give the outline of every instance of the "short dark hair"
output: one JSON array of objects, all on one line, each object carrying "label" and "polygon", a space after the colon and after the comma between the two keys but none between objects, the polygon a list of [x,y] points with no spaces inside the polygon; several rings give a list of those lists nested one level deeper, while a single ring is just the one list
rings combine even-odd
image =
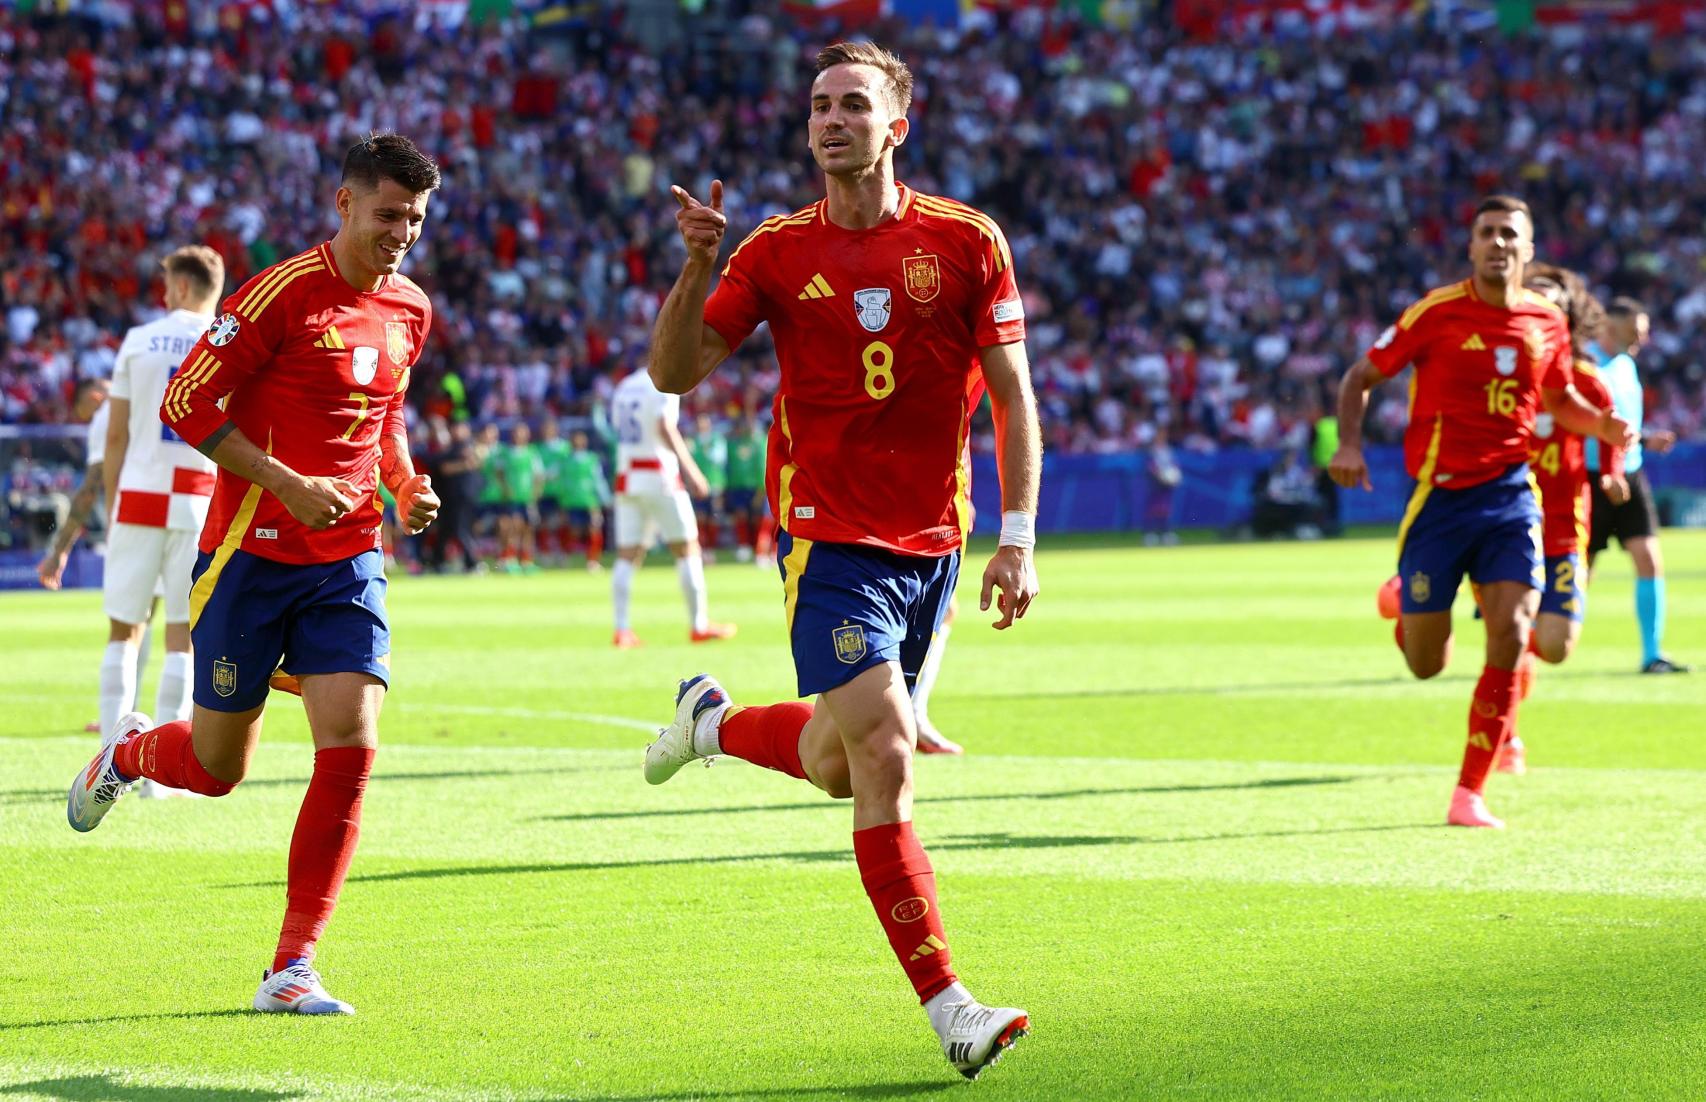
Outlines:
[{"label": "short dark hair", "polygon": [[345,186],[359,184],[370,190],[378,187],[381,179],[390,179],[415,194],[432,191],[440,187],[441,177],[437,165],[408,138],[394,133],[383,133],[370,136],[350,147],[343,162],[341,181]]},{"label": "short dark hair", "polygon": [[910,106],[913,89],[913,75],[905,62],[892,52],[874,43],[842,41],[823,48],[815,58],[815,72],[821,73],[834,66],[844,64],[865,64],[880,69],[887,78],[885,89],[897,114],[904,117]]},{"label": "short dark hair", "polygon": [[176,249],[165,257],[161,263],[169,277],[175,276],[187,278],[200,298],[223,289],[225,276],[224,263],[219,253],[206,245],[188,245]]},{"label": "short dark hair", "polygon": [[1514,196],[1499,194],[1484,197],[1477,205],[1472,222],[1482,214],[1490,212],[1521,213],[1533,227],[1534,221],[1532,212],[1528,204],[1523,200]]},{"label": "short dark hair", "polygon": [[95,390],[107,386],[109,382],[107,378],[99,376],[90,376],[79,380],[73,390],[72,405],[79,403],[86,395]]},{"label": "short dark hair", "polygon": [[1639,300],[1630,296],[1618,296],[1613,298],[1607,309],[1607,314],[1614,317],[1625,318],[1632,318],[1649,314],[1648,308]]}]

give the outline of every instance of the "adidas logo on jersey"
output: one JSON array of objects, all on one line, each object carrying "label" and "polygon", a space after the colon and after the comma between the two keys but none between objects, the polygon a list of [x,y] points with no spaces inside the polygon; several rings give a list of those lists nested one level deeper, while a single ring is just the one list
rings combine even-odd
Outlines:
[{"label": "adidas logo on jersey", "polygon": [[835,293],[820,272],[814,275],[801,293],[797,296],[799,300],[813,300],[834,297]]},{"label": "adidas logo on jersey", "polygon": [[1487,347],[1482,340],[1478,333],[1472,333],[1468,339],[1460,346],[1460,350],[1471,351],[1485,351]]},{"label": "adidas logo on jersey", "polygon": [[343,349],[347,347],[335,326],[330,328],[314,343],[314,347],[329,349]]}]

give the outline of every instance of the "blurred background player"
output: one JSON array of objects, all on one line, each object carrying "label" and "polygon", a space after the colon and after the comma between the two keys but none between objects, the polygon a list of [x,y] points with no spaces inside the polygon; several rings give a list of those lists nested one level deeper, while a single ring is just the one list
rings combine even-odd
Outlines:
[{"label": "blurred background player", "polygon": [[498,537],[500,547],[498,557],[498,568],[511,572],[535,571],[536,532],[539,519],[539,502],[545,481],[545,467],[532,443],[531,428],[523,421],[512,426],[509,444],[498,446],[495,453],[495,471],[499,485]]},{"label": "blurred background player", "polygon": [[[102,599],[110,622],[109,656],[102,664],[102,722],[115,723],[120,713],[134,708],[135,686],[113,682],[126,663],[112,661],[113,647],[140,648],[156,590],[164,594],[165,650],[153,711],[161,723],[189,719],[193,700],[189,595],[197,545],[214,488],[216,465],[161,422],[160,412],[167,386],[179,371],[186,355],[210,326],[226,279],[223,261],[210,247],[196,245],[179,248],[164,258],[166,315],[128,332],[115,358],[104,478],[110,525]],[[143,795],[163,795],[176,790],[148,781],[141,788]]]},{"label": "blurred background player", "polygon": [[721,180],[711,182],[708,207],[674,186],[687,261],[655,321],[652,373],[673,393],[697,387],[763,322],[769,322],[781,371],[771,443],[777,473],[766,484],[779,520],[785,606],[800,695],[818,697],[819,708],[793,701],[762,707],[735,708],[718,682],[703,673],[680,683],[674,721],[646,751],[645,779],[662,784],[689,760],[727,753],[811,782],[836,798],[853,798],[853,851],[870,903],[952,1066],[973,1079],[1030,1027],[1023,1009],[983,1006],[957,979],[937,899],[933,869],[912,825],[915,728],[909,693],[954,588],[969,523],[965,448],[971,416],[986,386],[991,394],[1004,510],[1000,545],[983,573],[982,606],[999,590],[999,630],[1023,616],[1038,588],[1032,557],[1042,445],[1024,345],[1024,314],[1005,237],[994,222],[973,208],[896,184],[892,154],[907,138],[913,76],[901,60],[872,43],[840,43],[819,52],[808,121],[808,145],[825,178],[826,198],[802,210],[763,221],[733,252],[706,300],[726,222]]},{"label": "blurred background player", "polygon": [[423,549],[427,567],[442,572],[450,568],[452,547],[460,558],[456,568],[460,573],[473,570],[476,564],[474,526],[475,510],[480,491],[480,463],[471,426],[464,420],[447,423],[440,417],[434,431],[440,438],[435,464],[434,484],[441,497],[440,514],[434,525],[435,532]]},{"label": "blurred background player", "polygon": [[475,532],[477,540],[483,543],[485,549],[475,552],[476,559],[488,554],[496,562],[502,544],[503,522],[507,507],[505,501],[505,484],[502,472],[506,446],[502,440],[499,426],[493,421],[482,426],[474,441],[473,456],[479,471],[479,490],[477,499]]},{"label": "blurred background player", "polygon": [[427,478],[414,472],[403,412],[410,372],[431,327],[431,306],[425,294],[398,269],[420,234],[439,170],[408,139],[389,134],[366,138],[348,150],[335,200],[340,226],[334,238],[264,270],[231,295],[166,391],[159,418],[220,466],[189,602],[197,670],[193,719],[156,724],[138,712],[120,717],[116,737],[73,782],[67,798],[67,820],[76,831],[93,831],[135,780],[144,777],[211,796],[225,796],[244,779],[260,733],[270,674],[280,663],[298,678],[315,751],[313,771],[290,844],[285,913],[274,955],[251,1004],[263,1013],[350,1014],[354,1008],[328,993],[311,963],[353,858],[389,672],[390,640],[374,490],[381,480],[393,490],[411,534],[429,525],[438,505]]},{"label": "blurred background player", "polygon": [[1528,643],[1544,569],[1536,533],[1542,521],[1526,462],[1536,415],[1543,406],[1559,426],[1621,444],[1629,433],[1626,423],[1581,399],[1571,386],[1572,344],[1563,313],[1544,296],[1523,287],[1524,269],[1533,259],[1533,220],[1527,204],[1510,196],[1490,196],[1478,204],[1470,226],[1471,278],[1431,291],[1384,331],[1342,378],[1337,414],[1341,443],[1328,468],[1339,486],[1372,489],[1360,444],[1370,389],[1411,365],[1414,369],[1410,418],[1405,437],[1405,466],[1416,484],[1398,532],[1401,614],[1396,635],[1412,674],[1421,679],[1435,677],[1449,662],[1452,637],[1451,608],[1465,574],[1478,586],[1486,633],[1485,665],[1471,698],[1464,758],[1446,821],[1452,825],[1499,828],[1505,825],[1487,810],[1483,795],[1486,777],[1515,724],[1519,661]]},{"label": "blurred background player", "polygon": [[[1582,436],[1557,425],[1549,412],[1537,413],[1528,463],[1542,499],[1544,571],[1538,610],[1529,645],[1518,664],[1518,700],[1527,699],[1533,687],[1536,657],[1553,664],[1562,663],[1574,651],[1586,613],[1585,576],[1582,560],[1592,502]],[[1525,277],[1528,288],[1543,294],[1565,313],[1572,343],[1573,383],[1585,400],[1602,409],[1611,408],[1611,398],[1599,377],[1592,349],[1605,314],[1579,274],[1545,263],[1529,264]],[[1518,774],[1526,772],[1525,745],[1513,724],[1512,732],[1500,750],[1495,765],[1497,771]],[[1607,447],[1613,470],[1606,478],[1615,475],[1620,449]]]},{"label": "blurred background player", "polygon": [[614,517],[617,556],[612,575],[615,628],[613,644],[620,648],[638,646],[640,641],[631,628],[630,609],[633,577],[653,542],[661,538],[675,559],[678,578],[689,616],[692,643],[733,637],[736,625],[712,622],[708,617],[706,585],[691,496],[704,498],[708,487],[678,429],[680,396],[660,392],[644,369],[629,374],[614,388],[610,404],[618,448]]},{"label": "blurred background player", "polygon": [[566,563],[571,544],[568,531],[567,512],[561,493],[564,468],[572,449],[570,443],[562,437],[557,420],[554,416],[548,415],[541,420],[539,437],[533,444],[543,470],[543,482],[538,504],[537,546],[541,558],[558,566]]},{"label": "blurred background player", "polygon": [[611,504],[611,491],[599,453],[592,448],[586,432],[577,430],[570,437],[571,448],[560,471],[557,494],[565,509],[565,547],[584,549],[587,571],[601,570],[605,538],[605,515]]},{"label": "blurred background player", "polygon": [[754,561],[764,568],[774,568],[774,521],[770,514],[764,488],[767,451],[767,432],[757,421],[750,409],[742,408],[728,437],[728,488],[725,494],[730,522],[734,527],[737,561]]},{"label": "blurred background player", "polygon": [[[1621,502],[1612,500],[1598,478],[1590,479],[1594,494],[1593,522],[1588,550],[1589,577],[1598,554],[1607,547],[1613,534],[1630,556],[1635,569],[1635,604],[1642,645],[1641,672],[1650,674],[1687,673],[1692,667],[1665,657],[1662,651],[1666,598],[1663,560],[1658,540],[1659,524],[1651,489],[1644,471],[1644,444],[1660,454],[1674,446],[1676,435],[1668,431],[1642,432],[1645,398],[1635,358],[1650,340],[1650,320],[1646,308],[1636,298],[1620,297],[1611,300],[1604,328],[1603,350],[1609,355],[1600,371],[1619,415],[1633,426],[1637,437],[1622,461],[1629,496]],[[1603,472],[1598,449],[1590,442],[1586,461],[1593,471]]]},{"label": "blurred background player", "polygon": [[728,439],[710,413],[699,413],[695,419],[693,437],[688,441],[693,460],[705,481],[706,493],[695,500],[700,545],[705,562],[714,562],[724,525],[729,455]]}]

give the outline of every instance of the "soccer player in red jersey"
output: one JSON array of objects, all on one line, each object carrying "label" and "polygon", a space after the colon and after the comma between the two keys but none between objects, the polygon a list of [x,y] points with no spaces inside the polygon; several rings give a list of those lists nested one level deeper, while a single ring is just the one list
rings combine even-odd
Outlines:
[{"label": "soccer player in red jersey", "polygon": [[[1526,699],[1533,686],[1536,657],[1553,664],[1561,663],[1573,652],[1586,611],[1583,560],[1592,505],[1583,436],[1557,426],[1549,413],[1537,414],[1528,463],[1540,493],[1543,518],[1544,579],[1530,643],[1518,663],[1518,701]],[[1587,401],[1606,410],[1612,408],[1612,397],[1599,376],[1591,348],[1605,314],[1579,274],[1542,262],[1527,267],[1525,278],[1528,289],[1541,293],[1565,312],[1572,343],[1574,385]],[[1526,771],[1525,745],[1514,729],[1500,750],[1494,769],[1518,775]],[[1626,485],[1620,490],[1620,449],[1607,447],[1612,469],[1602,477],[1612,494],[1627,495]]]},{"label": "soccer player in red jersey", "polygon": [[377,483],[383,478],[410,533],[422,531],[435,517],[439,499],[411,463],[403,414],[404,394],[433,317],[427,296],[397,269],[421,231],[439,171],[407,138],[388,133],[366,139],[348,150],[335,201],[341,227],[331,240],[261,272],[230,297],[166,389],[160,415],[164,424],[220,465],[192,582],[191,631],[196,668],[193,718],[155,726],[140,712],[121,717],[115,738],[73,783],[66,810],[74,829],[92,831],[132,782],[142,777],[209,796],[224,796],[244,778],[261,730],[269,677],[279,664],[299,681],[315,748],[313,772],[290,845],[285,916],[277,950],[252,1004],[258,1011],[353,1014],[349,1004],[329,996],[311,962],[353,856],[390,665]]},{"label": "soccer player in red jersey", "polygon": [[1328,468],[1339,486],[1372,489],[1360,445],[1369,389],[1413,364],[1410,417],[1405,440],[1406,468],[1417,482],[1399,529],[1399,575],[1402,587],[1398,637],[1413,675],[1424,679],[1438,675],[1448,661],[1452,636],[1451,607],[1465,573],[1479,588],[1486,631],[1485,665],[1472,697],[1463,765],[1446,820],[1453,825],[1499,827],[1504,824],[1487,810],[1482,793],[1487,775],[1515,720],[1519,659],[1528,643],[1542,582],[1541,514],[1526,463],[1537,413],[1543,407],[1558,426],[1623,447],[1630,432],[1626,422],[1584,400],[1571,384],[1571,344],[1564,313],[1544,296],[1523,287],[1524,269],[1533,259],[1533,220],[1526,202],[1495,195],[1479,203],[1470,228],[1471,278],[1431,292],[1408,309],[1347,372],[1341,384],[1338,409],[1341,443]]},{"label": "soccer player in red jersey", "polygon": [[674,722],[646,752],[646,779],[661,784],[692,759],[727,753],[810,782],[834,797],[853,799],[853,848],[864,889],[953,1066],[973,1078],[1029,1027],[1022,1009],[984,1007],[956,978],[929,859],[912,828],[912,761],[917,737],[909,694],[954,587],[969,514],[964,448],[971,414],[987,385],[993,403],[1004,504],[1001,543],[982,576],[982,608],[999,589],[1000,630],[1024,615],[1038,589],[1032,555],[1042,442],[1024,347],[1023,312],[1006,240],[994,221],[971,207],[896,184],[892,156],[909,134],[910,72],[898,58],[873,44],[840,43],[819,53],[808,122],[809,147],[826,180],[826,198],[799,211],[766,220],[731,253],[715,292],[705,301],[725,226],[721,181],[712,182],[708,206],[674,188],[688,259],[656,322],[651,374],[665,392],[689,392],[761,322],[769,322],[781,370],[768,457],[767,494],[781,528],[777,550],[800,694],[818,702],[737,708],[715,680],[703,674],[681,683]]}]

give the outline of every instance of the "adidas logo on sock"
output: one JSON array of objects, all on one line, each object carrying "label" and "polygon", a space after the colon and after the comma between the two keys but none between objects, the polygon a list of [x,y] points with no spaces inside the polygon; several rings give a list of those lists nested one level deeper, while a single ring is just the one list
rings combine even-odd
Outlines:
[{"label": "adidas logo on sock", "polygon": [[913,953],[909,959],[911,961],[916,961],[930,955],[947,950],[949,946],[935,935],[931,934],[925,940]]}]

